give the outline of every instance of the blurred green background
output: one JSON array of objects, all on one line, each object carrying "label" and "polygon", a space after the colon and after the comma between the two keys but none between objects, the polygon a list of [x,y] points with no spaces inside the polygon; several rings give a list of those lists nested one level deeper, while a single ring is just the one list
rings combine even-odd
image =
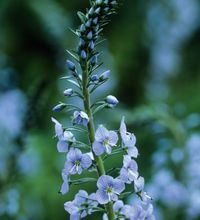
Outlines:
[{"label": "blurred green background", "polygon": [[[146,181],[146,190],[152,195],[157,219],[165,220],[192,219],[200,219],[200,102],[199,94],[200,88],[200,0],[162,0],[158,1],[126,0],[120,7],[118,13],[112,16],[110,24],[104,29],[104,36],[107,40],[97,48],[104,53],[101,57],[104,64],[100,72],[107,69],[111,70],[111,77],[107,84],[101,88],[94,98],[101,98],[110,93],[118,97],[120,103],[118,108],[97,114],[96,123],[103,123],[109,128],[118,129],[122,115],[125,115],[128,127],[137,137],[137,144],[140,154],[138,161],[140,174],[144,176]],[[77,39],[68,28],[77,28],[80,23],[76,14],[77,10],[84,11],[88,4],[88,0],[77,0],[73,1],[61,0],[0,0],[0,7],[0,220],[40,220],[70,219],[63,208],[63,203],[72,198],[80,187],[72,187],[69,194],[62,196],[58,192],[62,183],[61,171],[66,157],[56,152],[56,142],[53,138],[54,132],[51,116],[59,120],[65,125],[69,125],[71,121],[71,115],[64,113],[56,114],[51,111],[52,107],[60,101],[66,101],[61,92],[68,86],[65,81],[59,78],[67,74],[65,63],[67,56],[65,49],[72,49],[76,47]],[[95,187],[92,183],[82,186],[90,192],[95,191]],[[113,157],[111,167],[122,165],[117,157]],[[134,202],[134,198],[128,197],[129,203]],[[80,104],[75,99],[74,104]],[[96,219],[102,219],[99,214]]]}]

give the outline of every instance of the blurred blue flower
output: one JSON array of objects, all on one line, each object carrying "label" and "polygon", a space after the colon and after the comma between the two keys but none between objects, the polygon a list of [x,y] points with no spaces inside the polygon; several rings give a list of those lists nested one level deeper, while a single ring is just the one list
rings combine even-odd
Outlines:
[{"label": "blurred blue flower", "polygon": [[116,146],[117,140],[118,142],[118,137],[116,132],[112,131],[108,131],[105,127],[101,126],[99,126],[99,127],[96,131],[95,136],[95,140],[92,146],[93,148],[94,153],[98,156],[104,153],[105,152],[109,154],[111,153],[113,147]]}]

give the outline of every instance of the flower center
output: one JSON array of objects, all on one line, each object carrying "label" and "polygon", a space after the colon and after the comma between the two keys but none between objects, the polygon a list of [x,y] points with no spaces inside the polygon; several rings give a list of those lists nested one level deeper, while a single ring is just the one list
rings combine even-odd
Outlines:
[{"label": "flower center", "polygon": [[80,166],[80,161],[78,159],[76,162],[75,160],[75,165],[76,167]]},{"label": "flower center", "polygon": [[103,141],[103,145],[106,147],[109,146],[109,142],[108,139],[106,139]]},{"label": "flower center", "polygon": [[108,187],[106,190],[107,195],[108,193],[109,201],[111,201],[111,196],[113,192],[113,191],[111,187]]}]

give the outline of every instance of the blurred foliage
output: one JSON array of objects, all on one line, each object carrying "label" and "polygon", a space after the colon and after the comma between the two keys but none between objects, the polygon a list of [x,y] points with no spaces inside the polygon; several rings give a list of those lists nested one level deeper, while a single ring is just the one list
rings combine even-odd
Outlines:
[{"label": "blurred foliage", "polygon": [[[120,6],[118,15],[113,15],[110,24],[105,28],[104,36],[107,40],[98,48],[104,52],[102,58],[105,66],[111,69],[112,75],[108,85],[99,92],[103,97],[106,91],[118,96],[120,102],[119,108],[112,111],[98,113],[96,122],[118,129],[121,116],[125,114],[129,129],[135,132],[140,155],[138,163],[141,170],[141,174],[148,178],[149,190],[155,182],[155,175],[164,169],[170,171],[178,183],[182,184],[191,194],[187,199],[188,203],[184,202],[170,206],[166,197],[158,196],[155,200],[157,218],[166,220],[185,219],[200,219],[200,213],[193,206],[200,204],[199,200],[194,204],[189,179],[193,178],[189,174],[184,176],[185,165],[189,164],[188,142],[194,133],[199,135],[200,127],[200,105],[198,92],[200,87],[200,66],[199,62],[200,44],[199,38],[200,34],[199,17],[200,3],[196,0],[171,1],[163,0],[159,1],[127,0]],[[65,60],[67,56],[65,50],[74,48],[77,40],[67,27],[75,28],[80,24],[75,12],[87,8],[88,1],[78,0],[74,1],[38,0],[31,1],[23,0],[0,0],[0,133],[1,137],[0,146],[0,220],[68,219],[62,204],[67,200],[73,198],[74,193],[79,189],[74,185],[67,196],[62,196],[57,193],[62,182],[61,175],[62,164],[65,158],[56,152],[55,142],[52,137],[54,133],[50,117],[54,114],[50,111],[56,103],[64,98],[61,94],[67,85],[58,78],[66,75]],[[70,115],[60,114],[55,116],[67,125],[71,122]],[[110,164],[106,162],[106,166],[120,166],[120,157],[116,156]],[[199,196],[200,178],[196,177],[195,193]],[[91,183],[83,185],[89,191],[93,190],[95,186]],[[196,141],[197,145],[197,150],[200,150],[200,142]]]}]

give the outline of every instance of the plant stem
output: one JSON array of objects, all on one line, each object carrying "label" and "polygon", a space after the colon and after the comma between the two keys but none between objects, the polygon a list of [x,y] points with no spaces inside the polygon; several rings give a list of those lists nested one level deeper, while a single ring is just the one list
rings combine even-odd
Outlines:
[{"label": "plant stem", "polygon": [[[95,140],[95,130],[93,116],[92,111],[90,107],[90,95],[88,89],[88,67],[87,60],[86,60],[81,64],[82,74],[82,85],[83,99],[85,112],[86,112],[89,118],[89,122],[87,127],[88,129],[88,135],[91,146],[91,148],[94,158],[94,160],[96,164],[98,175],[99,176],[104,175],[106,174],[103,162],[101,157],[100,156],[96,156],[92,149],[92,145]],[[109,220],[113,220],[115,219],[113,209],[113,203],[111,202],[105,205],[105,206]]]}]

